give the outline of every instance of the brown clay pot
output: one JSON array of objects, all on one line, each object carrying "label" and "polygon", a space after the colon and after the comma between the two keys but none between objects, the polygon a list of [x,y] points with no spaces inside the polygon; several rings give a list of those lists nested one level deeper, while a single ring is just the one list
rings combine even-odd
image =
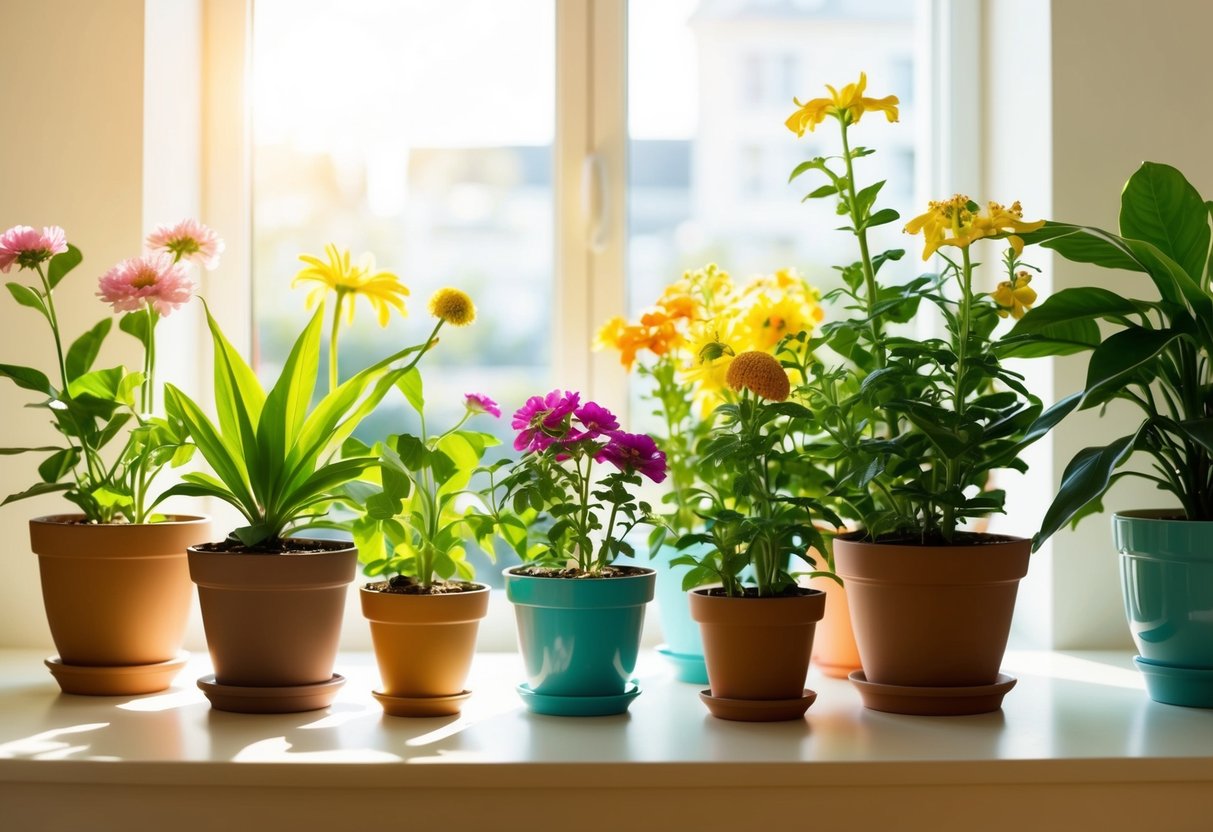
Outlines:
[{"label": "brown clay pot", "polygon": [[[168,521],[150,524],[91,525],[82,523],[83,515],[53,515],[30,520],[31,549],[38,555],[44,603],[52,636],[62,665],[85,667],[130,667],[165,663],[177,659],[185,633],[192,593],[186,559],[186,549],[211,537],[209,518],[194,516],[172,516]],[[155,681],[147,692],[165,689],[172,677]],[[126,689],[107,692],[130,693]]]},{"label": "brown clay pot", "polygon": [[691,617],[700,624],[711,694],[714,698],[736,700],[797,700],[803,697],[816,624],[823,616],[826,598],[823,592],[803,589],[804,594],[792,597],[752,598],[709,595],[707,587],[689,592]]},{"label": "brown clay pot", "polygon": [[943,547],[862,542],[843,536],[834,541],[836,571],[846,581],[853,627],[867,682],[882,685],[926,687],[954,687],[995,685],[1009,632],[1019,580],[1027,573],[1031,540],[990,535],[987,542]]},{"label": "brown clay pot", "polygon": [[852,672],[863,669],[851,622],[849,601],[846,589],[830,578],[816,577],[808,580],[808,587],[825,592],[826,602],[824,616],[817,626],[813,644],[812,662],[824,675],[834,678],[847,678]]},{"label": "brown clay pot", "polygon": [[[224,686],[275,687],[318,685],[332,680],[348,584],[356,577],[357,549],[351,545],[325,551],[293,554],[255,554],[205,551],[191,546],[188,555],[190,577],[197,585],[206,637],[217,683]],[[334,541],[307,541],[319,547],[331,547]]]},{"label": "brown clay pot", "polygon": [[445,715],[458,713],[475,650],[478,625],[488,612],[489,587],[479,584],[473,591],[424,596],[382,592],[363,586],[360,591],[362,610],[370,625],[374,649],[382,682],[380,701],[392,716],[434,716],[435,699],[446,700]]}]

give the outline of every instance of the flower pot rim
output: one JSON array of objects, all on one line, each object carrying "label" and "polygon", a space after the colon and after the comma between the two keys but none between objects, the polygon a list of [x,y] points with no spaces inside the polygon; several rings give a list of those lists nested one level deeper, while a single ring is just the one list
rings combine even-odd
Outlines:
[{"label": "flower pot rim", "polygon": [[1211,524],[1213,520],[1193,520],[1178,515],[1184,515],[1184,509],[1176,507],[1161,509],[1132,509],[1113,512],[1113,518],[1131,520],[1135,522],[1158,523],[1203,524]]},{"label": "flower pot rim", "polygon": [[709,595],[708,591],[718,588],[723,585],[719,583],[697,587],[687,591],[688,592],[713,601],[793,601],[827,594],[822,590],[815,589],[808,587],[798,587],[802,591],[794,595],[768,596],[743,596]]},{"label": "flower pot rim", "polygon": [[291,540],[307,543],[333,544],[343,544],[338,547],[326,548],[322,551],[274,552],[239,551],[229,551],[198,548],[202,546],[212,546],[226,542],[226,537],[224,540],[212,541],[188,547],[188,551],[192,554],[241,557],[295,557],[324,556],[347,553],[351,550],[357,551],[357,545],[352,541],[336,540],[317,538],[287,538]]},{"label": "flower pot rim", "polygon": [[525,579],[584,582],[585,581],[603,581],[607,580],[614,581],[641,578],[651,575],[656,575],[656,569],[648,567],[633,566],[629,564],[627,567],[641,571],[631,574],[614,576],[607,578],[600,575],[591,575],[575,578],[554,576],[517,574],[514,570],[521,567],[517,565],[504,568],[501,574],[519,580]]},{"label": "flower pot rim", "polygon": [[877,547],[902,547],[925,551],[934,549],[950,551],[983,548],[1003,544],[1014,544],[1032,540],[1021,536],[987,532],[964,532],[980,540],[974,542],[953,544],[943,543],[920,544],[911,542],[887,540],[865,540],[861,537],[867,534],[866,530],[859,529],[836,535],[835,540],[855,545]]},{"label": "flower pot rim", "polygon": [[46,515],[30,518],[28,523],[52,526],[68,526],[76,528],[93,528],[98,529],[148,527],[162,527],[186,525],[197,525],[210,522],[212,518],[208,515],[182,514],[167,515],[170,519],[146,523],[80,523],[76,521],[86,516],[82,513],[61,513]]},{"label": "flower pot rim", "polygon": [[363,584],[359,586],[359,591],[379,597],[395,597],[417,599],[432,599],[450,597],[460,598],[491,591],[492,587],[490,585],[475,581],[468,581],[474,588],[457,592],[425,595],[384,592],[380,590],[371,589],[369,584]]}]

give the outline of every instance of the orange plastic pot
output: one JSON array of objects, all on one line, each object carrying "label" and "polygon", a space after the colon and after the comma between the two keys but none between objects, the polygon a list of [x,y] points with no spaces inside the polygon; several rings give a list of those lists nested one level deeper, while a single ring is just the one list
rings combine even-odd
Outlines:
[{"label": "orange plastic pot", "polygon": [[817,625],[813,646],[812,662],[824,675],[834,678],[847,678],[852,672],[863,669],[851,622],[849,599],[845,588],[830,578],[817,577],[809,580],[808,587],[824,592],[827,599],[823,618]]}]

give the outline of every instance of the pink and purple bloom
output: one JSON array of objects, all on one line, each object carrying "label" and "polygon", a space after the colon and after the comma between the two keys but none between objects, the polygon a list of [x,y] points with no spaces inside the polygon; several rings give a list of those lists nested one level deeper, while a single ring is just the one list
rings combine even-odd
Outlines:
[{"label": "pink and purple bloom", "polygon": [[584,429],[578,438],[583,439],[595,438],[619,428],[618,420],[610,411],[594,402],[588,402],[574,411],[574,416]]},{"label": "pink and purple bloom", "polygon": [[645,434],[633,434],[617,430],[609,432],[610,442],[599,451],[596,460],[609,462],[624,472],[638,472],[658,484],[666,478],[666,454],[660,450],[653,438]]},{"label": "pink and purple bloom", "polygon": [[189,261],[197,263],[208,270],[214,270],[219,265],[219,257],[225,249],[225,244],[213,230],[193,219],[186,219],[174,225],[159,225],[148,236],[146,242],[150,252],[170,254],[174,262]]},{"label": "pink and purple bloom", "polygon": [[514,442],[515,450],[526,452],[541,452],[558,440],[563,439],[570,429],[569,418],[580,405],[580,394],[556,389],[543,397],[531,396],[525,404],[514,413],[511,426],[520,432]]},{"label": "pink and purple bloom", "polygon": [[196,287],[186,274],[185,266],[176,262],[167,254],[152,254],[125,260],[114,266],[100,278],[98,296],[113,307],[114,311],[134,312],[142,310],[147,304],[162,316],[167,316],[192,298]]},{"label": "pink and purple bloom", "polygon": [[465,406],[468,411],[474,414],[486,413],[496,418],[500,418],[501,412],[499,405],[493,400],[486,395],[474,393],[467,393],[465,396]]},{"label": "pink and purple bloom", "polygon": [[21,268],[30,269],[60,253],[67,251],[66,235],[63,229],[57,226],[44,227],[41,231],[29,226],[19,225],[6,230],[0,237],[0,272],[8,273],[15,262]]}]

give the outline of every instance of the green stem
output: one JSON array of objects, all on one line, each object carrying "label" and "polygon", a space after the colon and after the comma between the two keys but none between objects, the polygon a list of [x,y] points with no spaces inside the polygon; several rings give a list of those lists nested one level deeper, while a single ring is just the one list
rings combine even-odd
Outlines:
[{"label": "green stem", "polygon": [[336,298],[330,336],[329,351],[329,380],[328,389],[330,393],[338,387],[338,341],[342,307],[345,293],[338,288]]},{"label": "green stem", "polygon": [[[966,246],[961,248],[962,262],[958,275],[961,283],[961,290],[956,351],[957,360],[953,396],[953,408],[958,417],[964,415],[966,407],[964,384],[967,359],[967,350],[970,333],[972,309],[972,265],[969,250]],[[944,505],[941,532],[946,540],[950,542],[954,536],[957,524],[954,507],[949,503]],[[950,494],[957,483],[958,471],[958,461],[950,456],[946,461],[945,474],[945,494]]]},{"label": "green stem", "polygon": [[585,571],[590,571],[593,552],[585,553],[580,542],[588,539],[590,484],[592,468],[592,457],[586,456],[586,468],[583,475],[580,471],[580,460],[574,464],[580,475],[581,514],[578,532],[579,541],[577,547],[577,556],[579,568]]},{"label": "green stem", "polygon": [[41,264],[37,264],[35,268],[41,280],[44,292],[48,317],[52,330],[62,385],[62,393],[66,395],[68,382],[57,314],[54,303],[52,288]]},{"label": "green stem", "polygon": [[870,254],[866,233],[866,218],[858,217],[857,192],[854,179],[854,171],[847,129],[848,125],[844,119],[840,119],[844,163],[846,168],[846,199],[855,228],[854,232],[859,244],[866,296],[865,301],[871,328],[878,369],[886,367],[887,357],[879,321],[875,315],[875,306],[877,299],[877,288],[875,280],[875,273]]},{"label": "green stem", "polygon": [[141,409],[143,414],[149,415],[155,410],[154,391],[154,380],[156,348],[155,343],[155,330],[158,317],[150,304],[145,307],[147,334],[144,358],[144,378],[141,387]]},{"label": "green stem", "polygon": [[440,318],[427,339],[424,346],[415,354],[413,358],[403,369],[406,371],[411,369],[417,365],[420,360],[433,346],[436,342],[436,337],[444,322],[444,320]]}]

